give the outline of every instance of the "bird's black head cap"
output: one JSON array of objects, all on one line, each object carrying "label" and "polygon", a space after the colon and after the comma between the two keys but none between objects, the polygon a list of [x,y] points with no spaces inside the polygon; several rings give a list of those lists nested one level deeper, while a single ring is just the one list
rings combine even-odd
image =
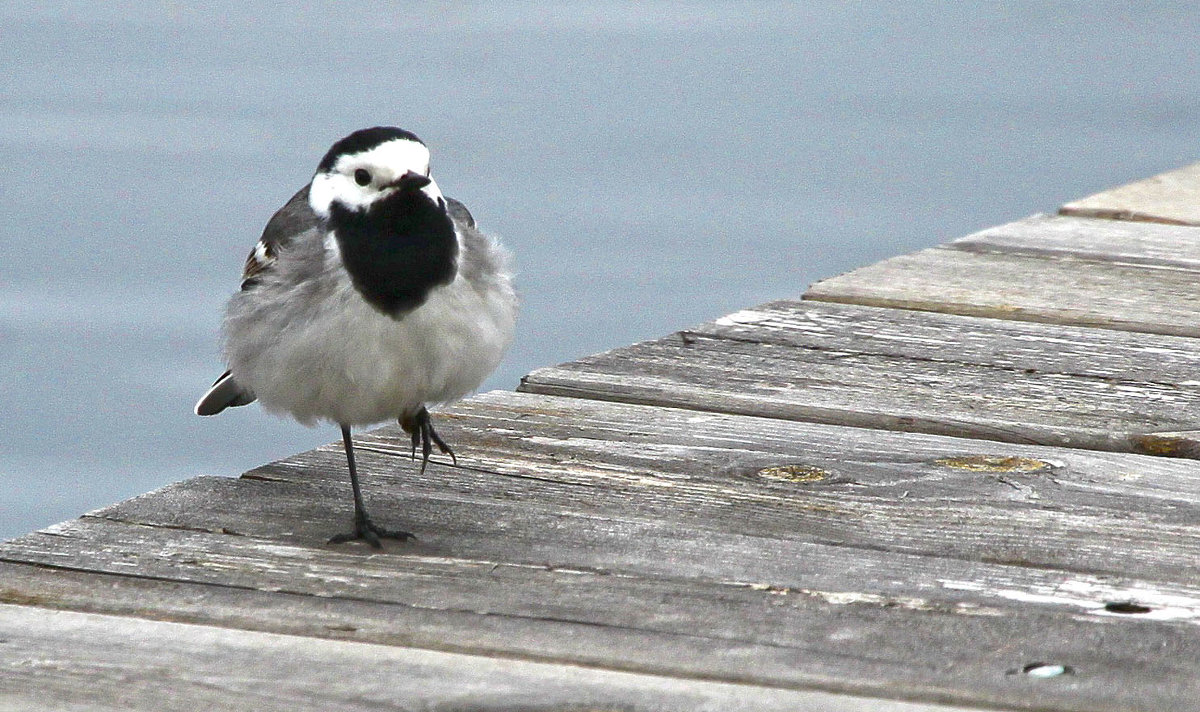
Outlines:
[{"label": "bird's black head cap", "polygon": [[373,127],[356,131],[334,143],[322,159],[318,167],[318,172],[330,171],[341,156],[354,154],[369,150],[389,141],[399,139],[409,140],[424,145],[422,141],[413,133],[396,127]]}]

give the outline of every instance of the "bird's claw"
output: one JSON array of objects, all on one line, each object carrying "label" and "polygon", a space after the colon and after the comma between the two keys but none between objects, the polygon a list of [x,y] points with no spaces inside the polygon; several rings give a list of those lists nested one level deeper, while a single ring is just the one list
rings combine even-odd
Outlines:
[{"label": "bird's claw", "polygon": [[411,457],[415,460],[418,446],[420,446],[422,457],[420,473],[424,474],[434,445],[442,453],[450,456],[453,464],[457,464],[456,456],[450,447],[438,434],[433,426],[431,416],[423,405],[420,410],[411,416],[401,417],[399,421],[402,428],[411,435]]},{"label": "bird's claw", "polygon": [[402,541],[415,538],[413,534],[399,530],[389,530],[375,524],[367,517],[356,514],[354,532],[339,534],[332,537],[328,540],[328,544],[337,544],[360,540],[377,549],[382,548],[380,538],[387,538]]}]

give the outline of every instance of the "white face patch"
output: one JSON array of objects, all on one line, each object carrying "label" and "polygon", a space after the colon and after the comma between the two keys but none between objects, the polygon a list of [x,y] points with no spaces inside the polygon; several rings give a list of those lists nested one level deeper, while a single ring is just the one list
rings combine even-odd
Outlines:
[{"label": "white face patch", "polygon": [[[331,204],[336,201],[352,209],[364,209],[379,198],[389,194],[394,188],[380,188],[410,172],[429,176],[429,151],[423,144],[406,139],[394,139],[366,151],[340,157],[330,172],[317,172],[312,181],[309,196],[310,207],[322,218],[328,218]],[[421,190],[436,200],[441,194],[433,183]],[[369,177],[370,183],[359,185],[358,178]]]},{"label": "white face patch", "polygon": [[431,177],[429,184],[419,190],[429,197],[431,201],[445,208],[444,203],[443,196],[436,182]]}]

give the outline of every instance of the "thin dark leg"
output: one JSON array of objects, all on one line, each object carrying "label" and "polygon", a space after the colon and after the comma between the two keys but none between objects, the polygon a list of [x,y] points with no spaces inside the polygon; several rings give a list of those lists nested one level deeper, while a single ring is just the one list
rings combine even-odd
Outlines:
[{"label": "thin dark leg", "polygon": [[423,405],[416,413],[399,417],[399,422],[402,428],[407,432],[411,434],[412,456],[415,460],[417,445],[421,446],[422,456],[421,473],[423,474],[432,452],[432,448],[435,444],[439,451],[450,456],[453,464],[457,464],[456,457],[452,450],[437,433],[433,426],[430,414]]},{"label": "thin dark leg", "polygon": [[355,540],[363,540],[375,548],[381,548],[380,537],[404,540],[413,537],[409,532],[387,530],[374,524],[368,517],[358,480],[351,436],[350,426],[342,425],[341,429],[351,483],[355,508],[355,527],[352,533],[334,535],[328,543],[342,543]]},{"label": "thin dark leg", "polygon": [[350,427],[343,425],[341,430],[351,483],[356,517],[367,518],[365,506],[357,474]]}]

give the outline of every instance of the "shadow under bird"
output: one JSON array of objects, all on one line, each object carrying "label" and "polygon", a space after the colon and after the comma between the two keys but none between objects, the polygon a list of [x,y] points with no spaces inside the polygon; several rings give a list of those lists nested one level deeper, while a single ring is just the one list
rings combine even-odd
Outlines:
[{"label": "shadow under bird", "polygon": [[412,534],[378,526],[368,517],[358,479],[351,436],[351,426],[371,425],[395,418],[412,439],[413,457],[420,445],[423,473],[434,445],[453,459],[454,453],[435,430],[426,404],[454,401],[475,390],[496,367],[513,336],[517,306],[507,252],[495,240],[479,231],[466,206],[442,195],[430,174],[429,150],[414,134],[392,126],[359,130],[336,142],[321,160],[314,177],[273,216],[246,261],[241,288],[228,302],[223,325],[224,348],[228,369],[194,406],[197,415],[211,415],[258,400],[269,411],[288,415],[309,426],[322,419],[340,425],[356,511],[353,531],[332,537],[330,543],[363,540],[378,548],[382,537],[404,540]]}]

